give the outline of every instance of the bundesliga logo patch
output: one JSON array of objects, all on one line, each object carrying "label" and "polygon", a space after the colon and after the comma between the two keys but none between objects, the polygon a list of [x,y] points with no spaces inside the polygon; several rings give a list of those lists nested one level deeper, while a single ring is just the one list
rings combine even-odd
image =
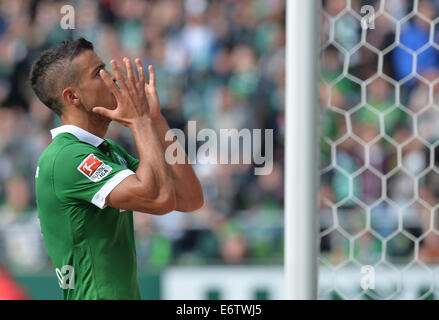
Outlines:
[{"label": "bundesliga logo patch", "polygon": [[87,177],[94,182],[96,182],[102,180],[112,169],[113,168],[105,164],[100,160],[93,154],[90,154],[90,155],[86,157],[84,161],[79,165],[77,169],[83,174]]}]

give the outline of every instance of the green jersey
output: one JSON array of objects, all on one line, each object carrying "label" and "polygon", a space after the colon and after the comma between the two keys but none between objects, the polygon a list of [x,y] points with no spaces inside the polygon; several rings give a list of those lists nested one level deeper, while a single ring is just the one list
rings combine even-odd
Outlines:
[{"label": "green jersey", "polygon": [[123,148],[113,141],[102,139],[76,126],[64,125],[51,131],[53,140],[39,158],[35,179],[35,184],[38,212],[42,233],[65,299],[140,299],[137,277],[137,264],[133,225],[133,212],[104,206],[106,197],[118,184],[136,171],[139,161],[128,154]]}]

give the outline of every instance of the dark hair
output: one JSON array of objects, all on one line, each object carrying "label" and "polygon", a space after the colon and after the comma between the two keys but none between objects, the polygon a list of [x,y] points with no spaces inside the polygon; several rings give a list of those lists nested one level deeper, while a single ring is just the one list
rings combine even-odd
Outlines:
[{"label": "dark hair", "polygon": [[76,69],[72,64],[72,60],[84,51],[94,49],[93,44],[83,38],[75,40],[67,40],[56,46],[44,51],[33,64],[31,70],[29,79],[32,88],[39,99],[46,105],[61,117],[63,110],[63,105],[61,97],[62,90],[67,86],[77,84],[78,80],[78,74]]}]

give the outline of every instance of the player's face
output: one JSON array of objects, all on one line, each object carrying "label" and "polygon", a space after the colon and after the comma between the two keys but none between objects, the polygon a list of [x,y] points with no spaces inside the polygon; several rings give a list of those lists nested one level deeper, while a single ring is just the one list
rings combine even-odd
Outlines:
[{"label": "player's face", "polygon": [[80,81],[79,85],[80,93],[80,99],[83,106],[87,111],[92,112],[93,108],[98,106],[110,109],[115,109],[117,104],[115,97],[107,87],[99,74],[100,69],[105,69],[105,65],[99,57],[92,51],[88,50],[80,54],[74,61],[80,67]]}]

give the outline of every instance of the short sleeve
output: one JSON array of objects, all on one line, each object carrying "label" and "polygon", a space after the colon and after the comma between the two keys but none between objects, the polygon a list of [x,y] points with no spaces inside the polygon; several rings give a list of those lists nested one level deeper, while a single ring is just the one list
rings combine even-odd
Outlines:
[{"label": "short sleeve", "polygon": [[105,209],[105,201],[107,196],[116,186],[126,178],[134,173],[133,171],[124,167],[119,164],[109,161],[107,157],[98,149],[90,145],[82,144],[73,144],[62,149],[57,155],[54,161],[53,168],[53,182],[56,195],[63,201],[73,202],[76,200],[90,202],[101,209]]}]

